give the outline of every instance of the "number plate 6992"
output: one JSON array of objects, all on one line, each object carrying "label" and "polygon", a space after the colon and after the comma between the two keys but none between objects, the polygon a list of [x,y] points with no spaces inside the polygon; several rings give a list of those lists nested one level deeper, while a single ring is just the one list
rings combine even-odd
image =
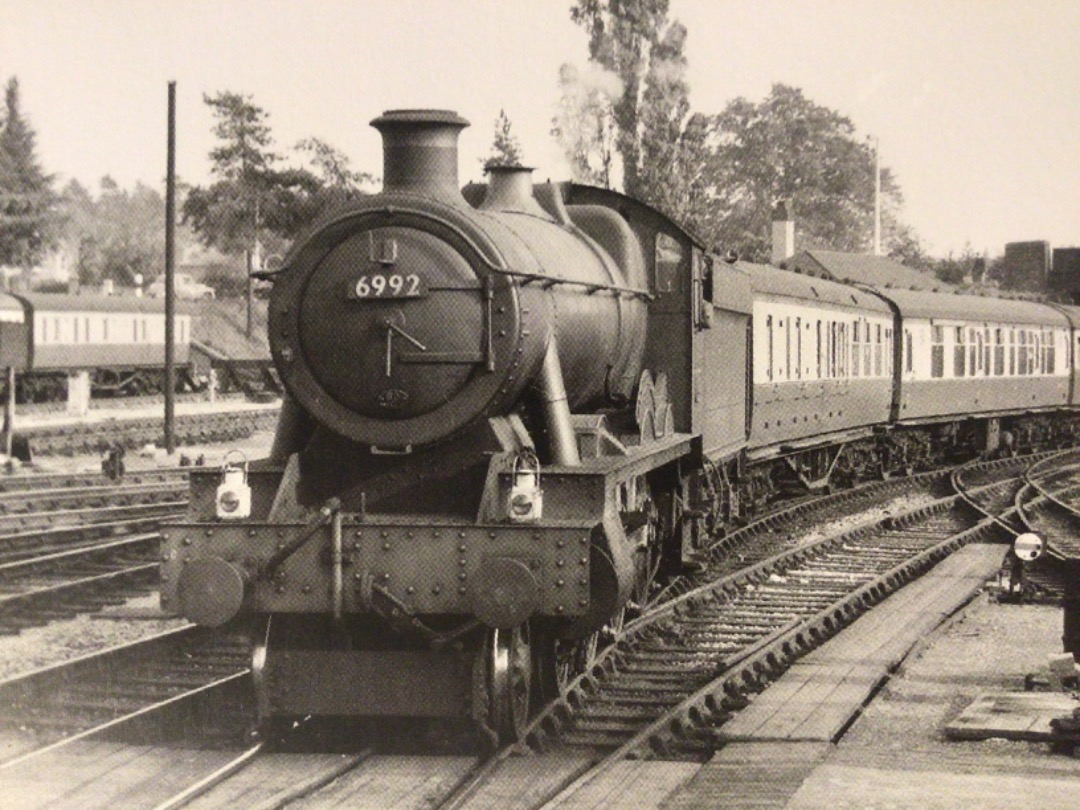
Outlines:
[{"label": "number plate 6992", "polygon": [[428,292],[424,281],[418,274],[412,273],[407,274],[393,273],[375,273],[362,276],[350,283],[347,293],[349,298],[364,299],[403,298],[414,298],[426,296]]}]

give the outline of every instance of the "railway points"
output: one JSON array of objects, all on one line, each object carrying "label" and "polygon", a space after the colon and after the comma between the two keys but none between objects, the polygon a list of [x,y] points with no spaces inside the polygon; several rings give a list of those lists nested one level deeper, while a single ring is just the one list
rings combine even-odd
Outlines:
[{"label": "railway points", "polygon": [[[486,187],[458,188],[456,138],[468,122],[448,110],[396,110],[372,122],[384,138],[384,191],[357,199],[311,229],[271,273],[267,333],[277,381],[286,388],[269,457],[252,463],[240,453],[191,471],[184,514],[161,531],[161,606],[209,630],[241,631],[251,668],[229,677],[251,687],[249,724],[263,742],[229,746],[165,785],[158,807],[185,806],[212,796],[255,797],[270,758],[337,717],[363,728],[398,720],[468,739],[472,762],[433,762],[441,807],[594,806],[636,785],[636,802],[661,802],[718,748],[758,743],[737,733],[774,700],[768,735],[834,746],[907,651],[986,581],[1021,524],[1052,498],[1043,480],[1014,483],[1029,454],[1079,437],[1080,309],[848,284],[719,257],[660,211],[617,192],[570,183],[533,186],[526,168],[495,168]],[[105,759],[123,761],[114,779],[75,767],[88,789],[64,797],[87,806],[132,793],[162,761],[167,742],[124,739]],[[111,678],[137,684],[130,693],[74,688],[75,705],[118,710],[108,728],[158,714],[151,684],[170,675],[131,666]],[[894,500],[841,526],[803,525],[859,498],[826,494],[871,480]],[[378,805],[394,780],[363,780],[373,762],[355,751],[339,779],[360,778],[349,801]],[[72,446],[133,439],[138,419],[117,428],[105,420]],[[743,527],[793,491],[808,504]],[[927,472],[961,460],[998,458],[949,477]]]},{"label": "railway points", "polygon": [[[836,762],[833,741],[796,766],[793,752],[765,752],[753,742],[730,743],[707,764],[683,757],[676,761],[621,760],[589,779],[597,757],[587,749],[572,748],[506,760],[501,778],[476,792],[459,790],[479,773],[480,760],[465,756],[428,756],[409,764],[408,757],[303,753],[292,753],[263,748],[246,759],[249,749],[233,743],[222,749],[192,753],[174,746],[102,743],[95,738],[79,741],[65,754],[57,749],[61,770],[87,785],[87,792],[71,794],[83,806],[105,806],[142,793],[159,800],[155,807],[209,807],[235,800],[270,806],[286,799],[299,807],[318,807],[329,801],[347,800],[361,807],[487,807],[493,800],[506,807],[626,807],[696,806],[687,792],[716,781],[709,773],[729,767],[735,745],[744,745],[761,759],[757,765],[744,765],[745,773],[761,775],[760,762],[784,762],[789,773],[801,772],[807,786],[813,785],[814,767]],[[846,673],[836,688],[847,693],[846,701],[820,700],[835,719],[816,724],[831,741],[858,716],[877,685],[903,656],[912,639],[931,637],[930,627],[950,611],[939,605],[936,611],[925,591],[936,588],[942,601],[963,599],[948,568],[962,565],[964,553],[981,553],[982,570],[966,579],[969,592],[993,576],[1007,545],[975,546],[944,561],[928,575],[892,596],[799,662],[719,730],[732,736],[759,711],[793,722],[787,709],[767,711],[768,702],[808,692],[821,693],[820,666],[807,676],[817,657],[826,660],[826,668]],[[836,495],[817,507],[802,505],[760,521],[788,545],[813,545],[824,532],[810,528],[814,523],[838,531],[865,531],[867,520],[847,521],[834,515]],[[985,504],[1009,501],[1000,495],[1001,477],[1015,476],[1019,462],[1004,460],[960,475],[972,500]],[[878,496],[887,491],[897,504],[875,518],[904,522],[897,487],[912,512],[926,511],[923,499],[935,489],[939,500],[947,479],[939,476],[908,482],[929,488],[926,494],[903,493],[902,481],[877,484]],[[728,792],[713,796],[715,807],[737,795],[728,807],[768,792],[761,784],[753,787],[727,775]],[[882,642],[874,673],[867,671],[868,657],[850,651],[865,651],[867,642],[848,635],[862,624]],[[156,771],[166,766],[168,750],[183,750],[180,772],[163,779]],[[844,493],[854,514],[873,510],[874,497]],[[25,794],[46,804],[51,800],[37,787]],[[893,627],[907,628],[906,641],[891,632]],[[791,743],[794,752],[807,751],[805,743]],[[732,541],[725,551],[738,555],[738,544]],[[902,615],[887,616],[885,612],[892,604]],[[839,644],[852,645],[847,653],[834,651]],[[796,528],[804,517],[811,526]],[[800,685],[784,687],[794,677]]]}]

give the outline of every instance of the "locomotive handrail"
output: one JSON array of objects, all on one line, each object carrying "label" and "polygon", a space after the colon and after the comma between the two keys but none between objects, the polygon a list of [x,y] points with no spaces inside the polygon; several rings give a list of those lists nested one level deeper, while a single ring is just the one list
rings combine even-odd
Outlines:
[{"label": "locomotive handrail", "polygon": [[628,287],[575,280],[566,280],[540,274],[509,270],[496,270],[499,274],[524,279],[526,284],[533,282],[540,282],[545,288],[560,285],[576,286],[585,287],[590,294],[601,291],[608,291],[627,296],[639,298],[648,301],[654,300],[655,296],[646,290]]}]

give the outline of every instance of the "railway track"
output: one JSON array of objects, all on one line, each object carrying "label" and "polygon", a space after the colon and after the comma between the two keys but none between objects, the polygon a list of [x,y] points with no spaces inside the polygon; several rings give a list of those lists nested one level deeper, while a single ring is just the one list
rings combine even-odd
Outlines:
[{"label": "railway track", "polygon": [[[961,494],[943,495],[943,476],[928,476],[905,487],[891,483],[886,491],[909,495],[918,491],[929,501],[837,534],[812,539],[814,526],[829,525],[832,507],[798,507],[786,516],[773,516],[720,542],[691,583],[669,590],[623,629],[621,636],[530,725],[525,744],[484,761],[472,756],[421,757],[375,755],[367,749],[344,757],[305,756],[302,773],[295,759],[281,759],[270,748],[240,745],[216,752],[197,776],[166,795],[159,792],[147,807],[166,808],[254,804],[253,796],[273,795],[275,807],[288,800],[312,808],[334,802],[383,807],[394,791],[423,792],[426,805],[447,808],[498,806],[542,807],[568,797],[630,757],[699,758],[712,749],[714,729],[791,660],[825,639],[866,609],[964,543],[1002,530],[991,520],[975,514]],[[1004,494],[1019,471],[1016,464],[1001,464],[959,484],[969,497],[992,508],[1009,500]],[[753,551],[769,535],[772,553]],[[525,747],[543,756],[515,757]]]},{"label": "railway track", "polygon": [[[212,634],[188,624],[156,635],[0,681],[0,727],[9,735],[16,729],[20,745],[7,744],[6,749],[21,749],[17,756],[0,762],[0,783],[6,770],[29,765],[40,757],[85,739],[124,729],[130,736],[133,725],[146,720],[148,728],[160,722],[163,715],[179,720],[186,731],[196,735],[201,746],[216,738],[225,741],[250,730],[251,713],[249,652],[246,640],[238,635]],[[224,689],[229,690],[227,698],[207,703]]]},{"label": "railway track", "polygon": [[101,609],[145,593],[157,582],[158,521],[178,514],[186,504],[186,475],[156,472],[135,476],[121,483],[107,481],[101,476],[26,476],[34,481],[6,480],[10,488],[0,493],[0,635]]},{"label": "railway track", "polygon": [[[84,424],[41,425],[20,431],[28,438],[35,453],[43,455],[66,455],[100,452],[103,448],[119,444],[131,450],[149,443],[163,443],[162,421],[160,416],[147,417],[118,418]],[[181,445],[188,444],[233,441],[248,437],[254,432],[273,429],[279,413],[278,408],[252,408],[240,410],[177,415],[175,425],[175,438]]]},{"label": "railway track", "polygon": [[158,581],[158,546],[161,538],[157,531],[141,532],[23,559],[0,563],[0,634],[11,633],[115,605],[150,592]]}]

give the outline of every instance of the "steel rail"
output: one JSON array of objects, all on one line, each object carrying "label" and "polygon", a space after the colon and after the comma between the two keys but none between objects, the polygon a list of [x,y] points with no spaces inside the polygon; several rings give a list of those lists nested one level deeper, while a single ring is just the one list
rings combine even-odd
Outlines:
[{"label": "steel rail", "polygon": [[33,529],[0,536],[0,566],[6,563],[68,550],[94,547],[97,543],[155,527],[162,517],[170,515],[166,514],[81,524],[57,526],[40,529]]},{"label": "steel rail", "polygon": [[745,701],[745,693],[757,690],[785,669],[792,661],[838,632],[864,611],[963,545],[986,535],[996,525],[992,519],[984,519],[974,526],[950,536],[886,571],[812,615],[794,620],[725,660],[722,672],[643,728],[619,747],[608,754],[552,799],[554,805],[562,802],[594,782],[623,760],[667,753],[681,739],[692,739],[713,722],[724,718]]}]

